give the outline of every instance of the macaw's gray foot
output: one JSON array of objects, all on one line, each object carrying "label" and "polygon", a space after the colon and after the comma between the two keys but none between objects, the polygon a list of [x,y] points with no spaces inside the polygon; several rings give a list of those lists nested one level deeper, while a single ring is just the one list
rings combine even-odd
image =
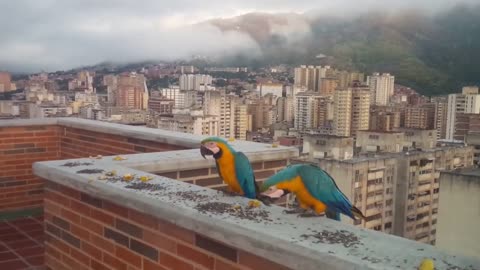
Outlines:
[{"label": "macaw's gray foot", "polygon": [[238,196],[240,195],[232,191],[227,190],[223,190],[224,195],[227,196],[231,197]]},{"label": "macaw's gray foot", "polygon": [[276,201],[275,200],[275,199],[265,195],[258,195],[257,198],[257,200],[261,201],[264,205],[269,206]]},{"label": "macaw's gray foot", "polygon": [[308,212],[308,210],[298,207],[299,208],[294,208],[286,210],[283,211],[284,214],[302,214],[306,212],[307,210]]}]

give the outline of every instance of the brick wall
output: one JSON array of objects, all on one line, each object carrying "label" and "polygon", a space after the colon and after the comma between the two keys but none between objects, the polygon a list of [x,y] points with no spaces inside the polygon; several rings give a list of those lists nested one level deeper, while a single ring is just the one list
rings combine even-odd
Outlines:
[{"label": "brick wall", "polygon": [[184,147],[169,145],[161,143],[115,135],[101,133],[87,130],[58,126],[28,126],[26,127],[8,127],[0,129],[0,213],[6,211],[14,211],[24,209],[41,207],[43,196],[43,182],[32,174],[32,163],[39,161],[79,158],[100,155],[111,155],[167,151],[185,149]]},{"label": "brick wall", "polygon": [[30,127],[14,127],[0,128],[0,212],[28,208],[34,208],[42,205],[43,193],[43,181],[32,174],[32,163],[39,161],[50,160],[55,160],[60,158],[60,150],[58,138],[59,128],[55,126],[32,126]]},{"label": "brick wall", "polygon": [[130,154],[148,152],[157,152],[179,150],[188,148],[178,146],[165,144],[157,142],[138,139],[119,135],[115,135],[68,127],[61,127],[60,138],[61,157],[65,159],[76,158],[100,155],[109,156],[107,155]]},{"label": "brick wall", "polygon": [[[219,190],[225,190],[227,186],[220,178],[216,168],[212,167],[213,168],[207,168],[179,171],[168,171],[157,173],[155,174],[175,179],[194,184]],[[256,180],[260,184],[269,177],[276,173],[287,165],[288,161],[284,159],[282,160],[277,160],[258,162],[251,163],[254,171]],[[289,198],[286,196],[276,202],[279,205],[285,205],[286,201]]]},{"label": "brick wall", "polygon": [[46,246],[45,259],[47,269],[73,269],[77,270],[90,269],[122,269],[127,270],[146,269],[173,269],[192,270],[213,269],[217,270],[250,269],[285,269],[284,267],[245,251],[232,247],[179,227],[167,222],[139,212],[119,206],[111,202],[94,198],[72,189],[47,181],[45,199]]}]

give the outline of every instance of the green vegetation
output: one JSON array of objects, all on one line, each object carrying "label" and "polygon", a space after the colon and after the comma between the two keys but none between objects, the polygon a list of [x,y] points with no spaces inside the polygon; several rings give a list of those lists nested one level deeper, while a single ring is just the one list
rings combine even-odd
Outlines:
[{"label": "green vegetation", "polygon": [[[370,13],[346,19],[342,19],[330,16],[319,16],[311,21],[307,19],[312,31],[312,35],[293,44],[272,34],[267,34],[256,39],[262,50],[262,57],[253,60],[247,56],[235,55],[223,60],[224,65],[243,65],[255,68],[283,63],[293,65],[307,64],[316,65],[330,65],[342,69],[363,71],[367,73],[376,72],[388,72],[396,76],[396,82],[413,88],[426,95],[436,95],[457,92],[463,85],[480,84],[480,9],[480,5],[469,6],[461,5],[444,12],[432,16],[419,13],[411,10],[397,13],[391,16],[379,13]],[[268,24],[268,19],[275,15],[264,15],[264,22],[256,18],[258,24]],[[246,32],[253,37],[260,36],[254,28]],[[314,57],[320,53],[328,56],[320,59]],[[242,22],[247,25],[249,17],[245,15]]]}]

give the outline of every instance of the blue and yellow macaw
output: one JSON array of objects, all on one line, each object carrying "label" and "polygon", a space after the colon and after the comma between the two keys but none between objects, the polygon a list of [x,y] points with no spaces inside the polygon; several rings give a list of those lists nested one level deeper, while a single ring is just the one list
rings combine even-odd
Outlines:
[{"label": "blue and yellow macaw", "polygon": [[201,155],[205,158],[206,155],[212,155],[214,158],[216,163],[216,167],[221,178],[228,186],[230,190],[241,195],[251,199],[258,199],[267,204],[265,200],[266,198],[259,195],[259,189],[252,167],[247,157],[244,153],[235,151],[226,141],[218,137],[210,137],[201,141],[201,148],[200,146]]},{"label": "blue and yellow macaw", "polygon": [[352,205],[346,196],[340,191],[333,178],[323,170],[317,166],[310,164],[297,164],[290,165],[268,179],[263,184],[261,189],[262,193],[272,186],[276,186],[279,189],[286,190],[295,194],[299,203],[301,208],[306,209],[312,209],[318,214],[325,213],[327,217],[336,220],[340,220],[340,213],[348,216],[353,219],[365,217],[359,209]]}]

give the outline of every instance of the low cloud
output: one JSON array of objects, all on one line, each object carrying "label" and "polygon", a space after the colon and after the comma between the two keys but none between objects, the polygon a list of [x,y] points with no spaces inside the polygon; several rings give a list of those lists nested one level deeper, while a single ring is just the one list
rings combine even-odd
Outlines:
[{"label": "low cloud", "polygon": [[[366,10],[387,8],[391,11],[398,7],[428,7],[428,2],[436,8],[452,4],[450,0],[404,1],[383,1],[379,5],[378,1],[368,0],[359,1],[349,0],[330,1],[322,0],[267,0],[263,1],[253,0],[210,1],[182,0],[172,1],[150,0],[134,1],[128,0],[41,0],[15,0],[2,3],[2,15],[0,19],[0,70],[35,72],[42,70],[51,71],[98,63],[103,61],[124,62],[148,60],[172,60],[199,55],[210,57],[228,56],[243,52],[252,57],[260,56],[261,51],[253,37],[245,33],[234,31],[221,31],[213,25],[196,23],[209,19],[223,17],[230,17],[253,11],[270,12],[302,12],[309,11],[342,13],[348,10]],[[307,22],[297,17],[286,17],[288,24],[271,24],[271,31],[286,38],[290,45],[309,35],[311,31]]]}]

